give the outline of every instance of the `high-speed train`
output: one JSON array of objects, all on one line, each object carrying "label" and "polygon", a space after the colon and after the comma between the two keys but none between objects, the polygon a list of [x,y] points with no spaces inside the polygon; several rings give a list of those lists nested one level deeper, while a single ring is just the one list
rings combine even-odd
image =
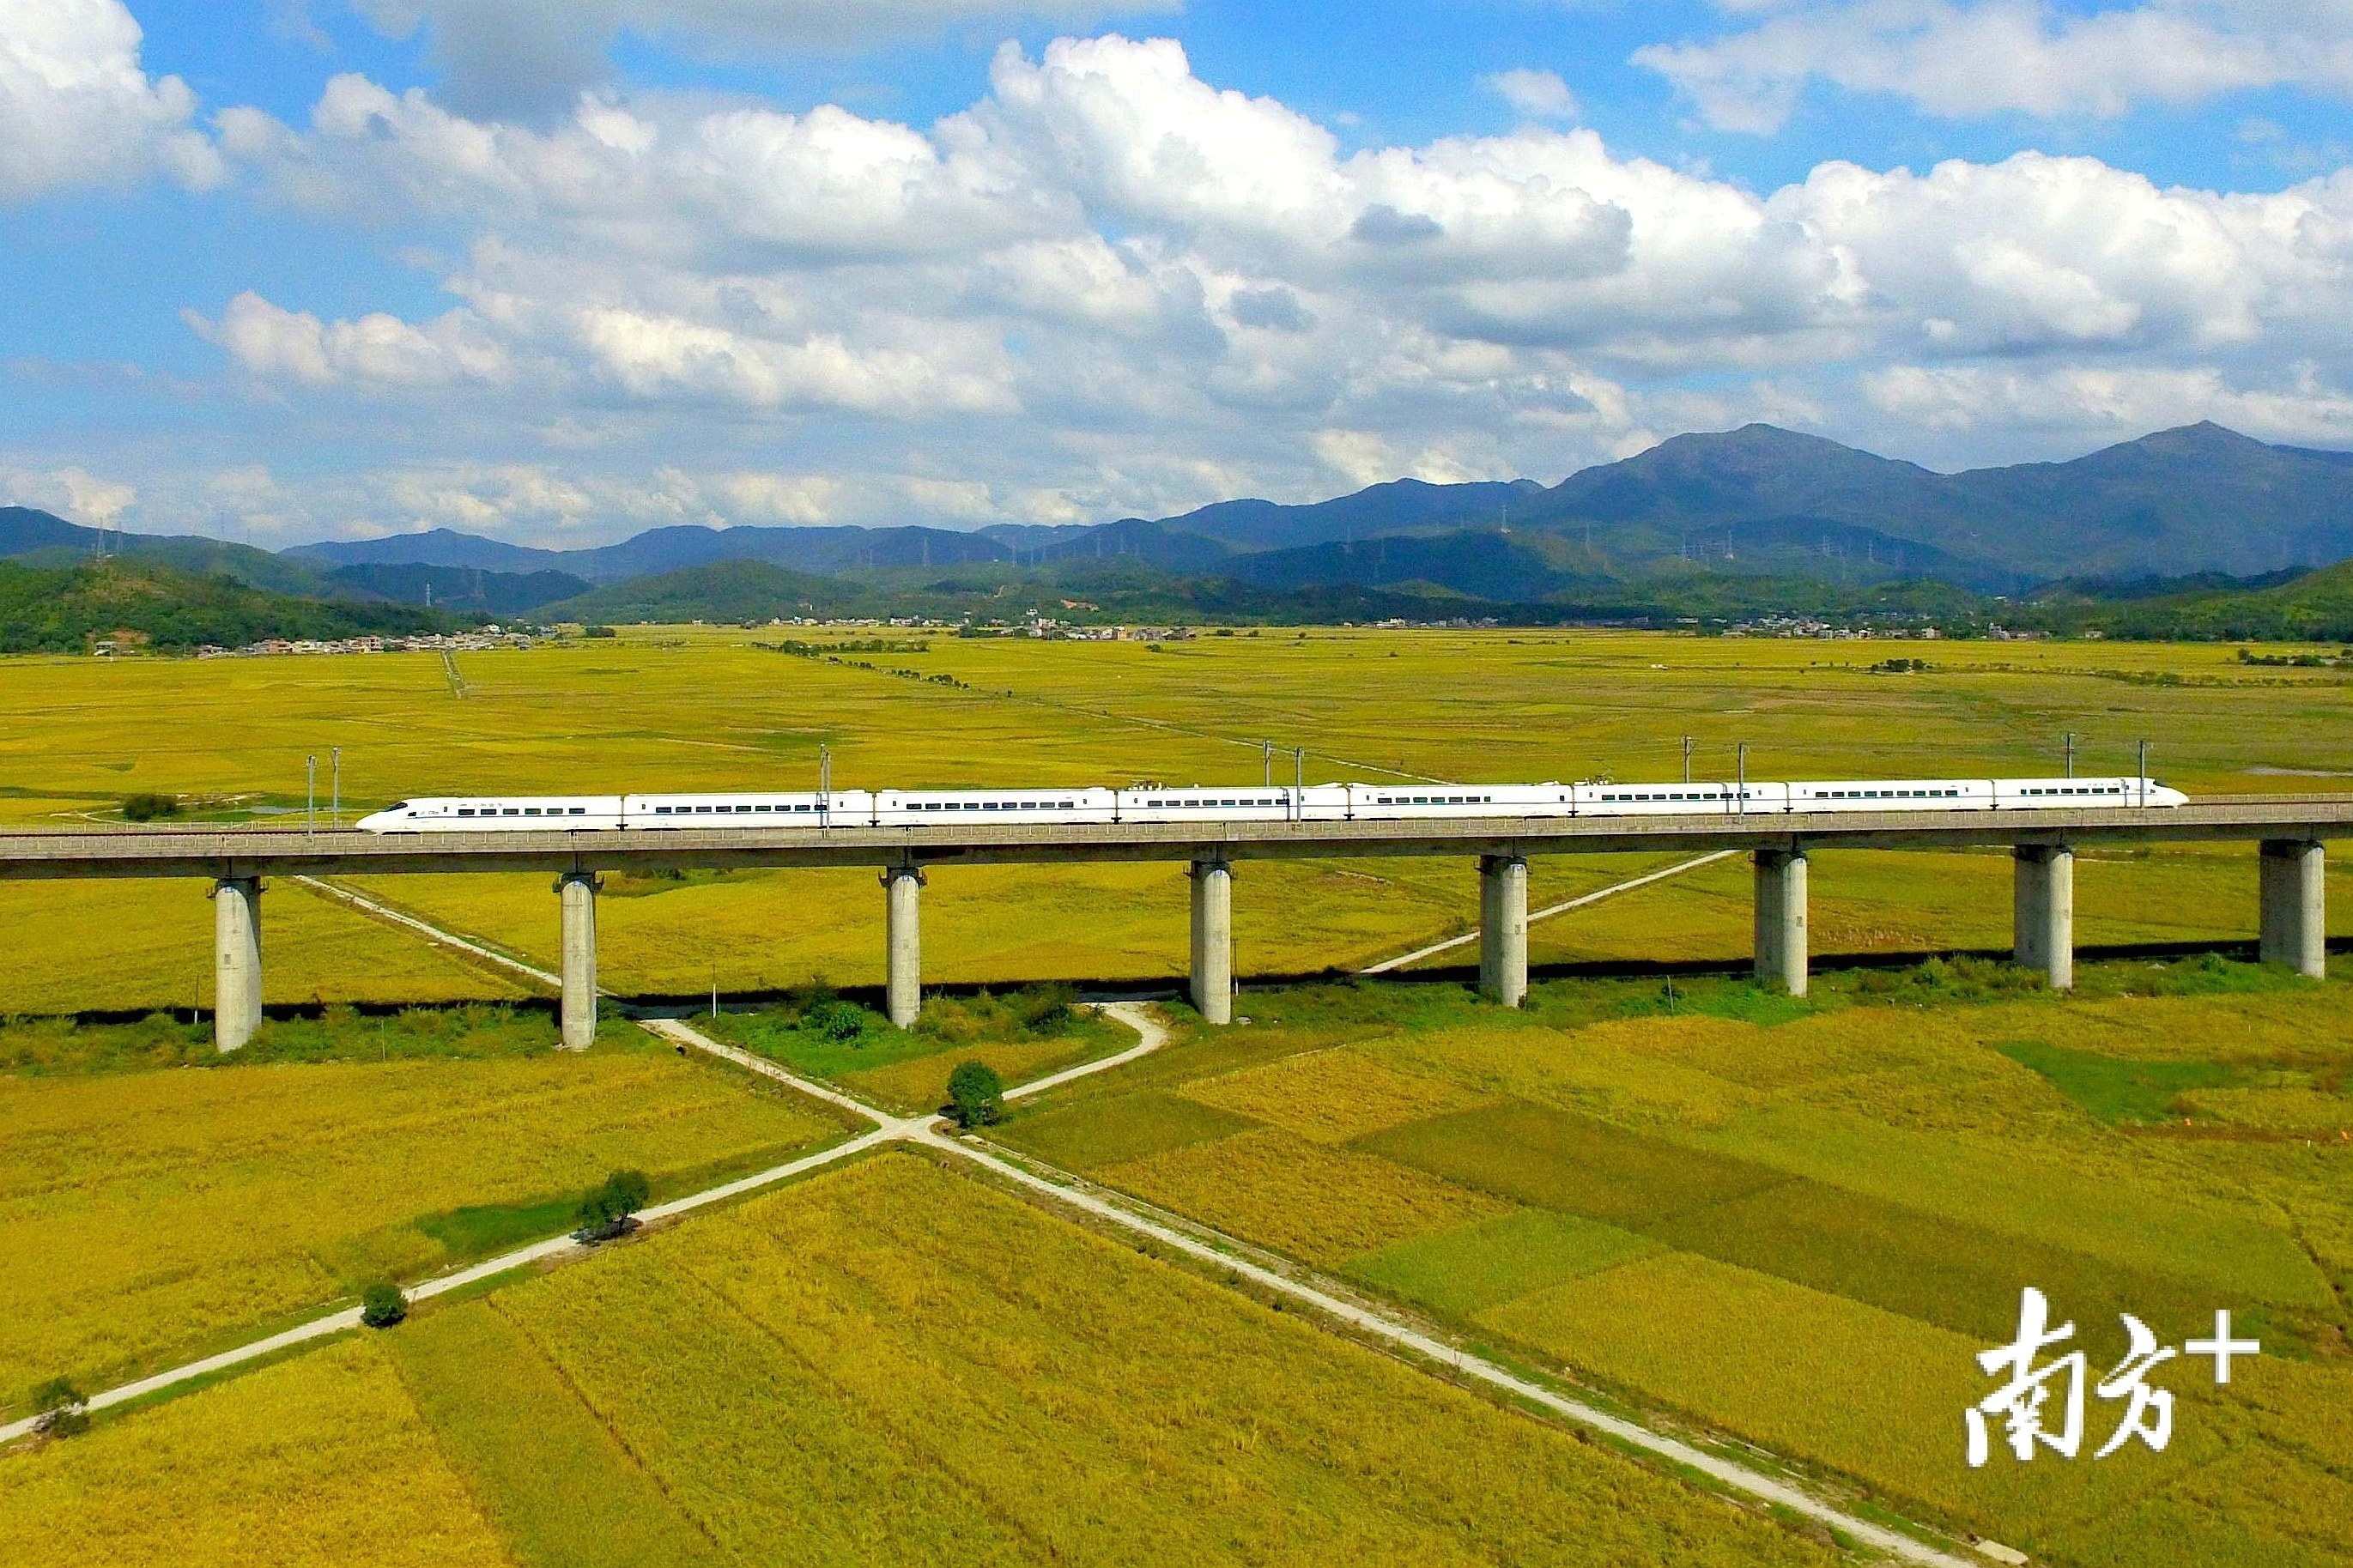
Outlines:
[{"label": "high-speed train", "polygon": [[974,823],[1110,824],[1460,819],[1661,816],[1725,816],[1827,812],[1889,813],[2176,807],[2188,798],[2149,777],[1644,784],[1596,783],[1522,784],[1339,784],[1324,785],[807,792],[422,798],[401,802],[360,819],[359,827],[378,833],[780,827],[953,827]]}]

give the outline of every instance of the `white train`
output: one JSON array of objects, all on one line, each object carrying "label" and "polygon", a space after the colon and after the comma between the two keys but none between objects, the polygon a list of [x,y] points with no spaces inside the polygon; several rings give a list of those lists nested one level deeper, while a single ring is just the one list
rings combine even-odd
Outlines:
[{"label": "white train", "polygon": [[1187,823],[1768,815],[1801,812],[1891,813],[2179,807],[2188,798],[2148,777],[1649,784],[1418,784],[1108,789],[868,791],[424,798],[401,802],[360,819],[359,827],[375,833],[781,827],[947,827],[999,822],[1056,824]]}]

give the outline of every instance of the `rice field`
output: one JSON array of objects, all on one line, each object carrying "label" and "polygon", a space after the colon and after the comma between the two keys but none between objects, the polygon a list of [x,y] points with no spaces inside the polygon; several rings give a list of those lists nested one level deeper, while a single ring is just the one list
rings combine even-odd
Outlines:
[{"label": "rice field", "polygon": [[89,1436],[0,1457],[0,1550],[10,1563],[511,1563],[524,1568],[625,1563],[1311,1563],[1801,1568],[1844,1560],[1826,1545],[1557,1429],[1504,1409],[909,1154],[876,1157],[563,1269],[162,1405],[106,1420]]},{"label": "rice field", "polygon": [[[1847,975],[1797,1002],[1729,981],[1547,983],[1517,1017],[1469,1003],[1341,987],[1252,997],[1250,1026],[1178,1043],[1114,1085],[1072,1086],[997,1130],[1005,1141],[1435,1314],[1472,1339],[1816,1468],[1908,1513],[2015,1546],[2058,1565],[2353,1564],[2353,1363],[2345,1351],[2353,1253],[2353,989],[2217,961],[2086,964],[2079,995],[2053,997],[1965,967]],[[1972,1356],[2011,1337],[2022,1286],[2042,1288],[2103,1373],[2126,1348],[2118,1314],[2135,1313],[2170,1345],[2206,1334],[2220,1306],[2266,1353],[2221,1388],[2202,1362],[2175,1360],[2155,1381],[2176,1395],[2172,1443],[2090,1461],[2117,1408],[2093,1399],[2084,1460],[1966,1466],[1960,1413],[1990,1390]],[[1410,1174],[1495,1205],[1451,1222],[1367,1224]]]},{"label": "rice field", "polygon": [[[2166,777],[2195,792],[2327,788],[2353,775],[2342,678],[2331,670],[2248,672],[2226,647],[1943,644],[1925,674],[1872,674],[1873,647],[1626,634],[1319,631],[1141,646],[937,637],[871,670],[757,648],[781,633],[671,627],[599,643],[464,655],[459,696],[434,655],[216,661],[0,659],[0,824],[86,826],[133,790],[170,793],[281,823],[302,807],[303,758],[342,746],[346,811],[423,792],[811,786],[822,745],[841,784],[1232,780],[1259,776],[1261,740],[1307,750],[1310,777],[1673,777],[1690,733],[1702,773],[1725,772],[1734,742],[1749,741],[1751,774],[1892,775],[2048,771],[2073,730],[2086,769],[2120,768],[2147,735]],[[623,992],[677,994],[881,978],[881,896],[862,872],[660,879],[613,889],[601,910],[603,974]],[[1181,867],[946,868],[926,891],[926,973],[955,983],[1153,978],[1182,972],[1187,925]],[[0,1013],[207,1005],[209,911],[194,884],[0,885],[0,920],[26,936],[0,956]],[[1477,897],[1469,864],[1406,860],[1245,865],[1237,881],[1237,938],[1244,973],[1279,975],[1359,966],[1472,928]],[[2009,866],[2000,856],[1823,855],[1814,869],[1814,946],[1826,952],[2005,946]],[[509,996],[513,982],[289,888],[264,901],[271,1001],[424,1000]],[[2084,856],[2078,871],[2079,940],[2088,943],[2246,939],[2254,921],[2253,848]],[[1747,873],[1734,860],[1534,930],[1535,962],[1738,958],[1748,946]],[[543,878],[379,879],[367,890],[539,961],[555,958],[557,914]],[[1541,859],[1531,895],[1540,906],[1657,868],[1656,858]],[[2353,880],[2337,872],[2337,931],[2353,933]],[[955,677],[961,688],[892,678],[895,666]]]},{"label": "rice field", "polygon": [[99,1563],[131,1568],[311,1568],[319,1564],[364,1563],[390,1568],[471,1568],[516,1563],[407,1395],[380,1342],[340,1343],[177,1401],[101,1425],[83,1437],[0,1456],[0,1559],[17,1568],[72,1568]]},{"label": "rice field", "polygon": [[174,1070],[0,1075],[0,1406],[16,1405],[38,1382],[62,1374],[90,1389],[268,1331],[379,1279],[409,1279],[490,1251],[571,1228],[576,1195],[617,1167],[645,1169],[664,1195],[780,1160],[841,1136],[837,1124],[738,1074],[630,1041],[628,1030],[582,1056],[554,1052],[552,1026],[542,1017],[522,1021],[538,1048],[485,1057],[239,1063]]},{"label": "rice field", "polygon": [[[2087,962],[2076,997],[2043,995],[1995,965],[1823,973],[1802,1002],[1715,979],[1549,982],[1514,1016],[1440,986],[1250,992],[1243,1023],[1022,1106],[1001,1135],[1019,1148],[1356,1282],[1634,1405],[1766,1447],[1903,1510],[2021,1546],[2059,1568],[2352,1565],[2353,991],[2222,963]],[[1814,1544],[908,1158],[889,1157],[100,1426],[89,1438],[0,1458],[0,1561],[516,1563],[958,1561],[1816,1562]],[[1143,647],[940,637],[869,670],[755,648],[781,633],[665,627],[601,643],[462,656],[456,686],[435,656],[218,661],[0,659],[0,826],[91,825],[132,790],[181,794],[223,819],[287,822],[308,755],[343,747],[345,811],[426,792],[812,787],[824,746],[838,784],[1254,780],[1263,740],[1306,749],[1309,778],[1672,778],[1688,733],[1707,777],[1747,741],[1751,777],[2046,773],[2072,730],[2087,772],[2121,770],[2145,735],[2167,780],[2197,794],[2345,788],[2353,744],[2338,672],[2242,668],[2229,647],[1941,644],[1920,674],[1874,674],[1875,647],[1591,633],[1263,632]],[[0,1406],[60,1372],[90,1386],[283,1323],[381,1274],[415,1275],[562,1225],[571,1194],[621,1163],[650,1170],[662,1194],[828,1142],[839,1130],[730,1074],[640,1046],[351,1058],[332,1023],[218,1068],[161,1027],[96,1047],[55,1019],[0,1025]],[[2167,1455],[1967,1469],[1958,1418],[2025,1283],[2041,1285],[2105,1356],[2127,1310],[2176,1342],[2228,1305],[2267,1352],[2221,1389],[2169,1365],[2179,1430]],[[601,978],[625,994],[771,991],[881,979],[881,900],[868,871],[614,877],[599,907]],[[939,868],[923,896],[926,979],[985,984],[1174,977],[1185,969],[1187,887],[1174,866]],[[211,911],[197,883],[0,884],[0,1017],[209,1007]],[[1478,897],[1468,860],[1244,864],[1235,879],[1239,970],[1262,977],[1352,969],[1471,930]],[[2011,887],[2005,856],[1827,852],[1811,868],[1816,953],[2005,949]],[[264,899],[267,1000],[277,1005],[512,1000],[514,979],[280,880]],[[2076,869],[2080,944],[2244,942],[2256,926],[2250,846],[2085,853]],[[1534,927],[1535,963],[1740,962],[1750,945],[1749,870],[1733,858]],[[1103,1042],[996,1030],[775,1052],[902,1110],[934,1103],[954,1064],[977,1056],[1014,1079],[1094,1054]],[[544,877],[373,878],[366,892],[550,967],[558,914]],[[1540,858],[1531,904],[1582,896],[1667,859]],[[2332,930],[2353,934],[2353,861],[2331,869]]]}]

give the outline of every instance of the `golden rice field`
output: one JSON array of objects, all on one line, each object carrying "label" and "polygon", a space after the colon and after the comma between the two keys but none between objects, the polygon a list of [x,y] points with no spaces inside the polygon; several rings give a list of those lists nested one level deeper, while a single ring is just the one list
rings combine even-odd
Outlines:
[{"label": "golden rice field", "polygon": [[[1985,967],[1824,972],[1806,1002],[1715,979],[1547,983],[1515,1016],[1440,987],[1253,991],[1242,1023],[1018,1107],[1008,1142],[1387,1295],[1504,1354],[1793,1459],[1900,1511],[2022,1547],[2056,1568],[2353,1568],[2353,984],[2146,959],[2086,963],[2082,994],[2056,999]],[[0,1462],[0,1563],[927,1562],[1830,1562],[1819,1544],[910,1157],[892,1154],[151,1408]],[[174,792],[265,822],[300,805],[304,755],[341,746],[350,809],[427,792],[811,787],[825,746],[839,784],[1254,780],[1262,740],[1307,749],[1310,778],[1672,777],[1689,733],[1706,777],[1747,741],[1751,777],[2051,772],[2072,730],[2087,772],[2122,770],[2145,735],[2163,777],[2194,793],[2335,790],[2353,779],[2352,689],[2335,670],[2246,669],[2225,647],[1767,643],[1604,633],[1261,633],[1145,647],[942,637],[867,669],[754,648],[782,632],[661,627],[593,645],[462,656],[456,687],[435,655],[215,661],[0,659],[0,828],[107,825],[125,792]],[[211,910],[197,883],[1,884],[0,1409],[60,1372],[90,1387],[280,1326],[381,1274],[412,1277],[564,1224],[570,1196],[618,1164],[649,1170],[662,1196],[831,1141],[840,1130],[736,1075],[642,1046],[181,1068],[155,1057],[61,1068],[56,1013],[209,1007]],[[2170,1363],[2179,1430],[2167,1454],[1967,1468],[1959,1419],[2028,1283],[2046,1289],[2105,1364],[2131,1310],[2178,1343],[2226,1305],[2266,1347],[2225,1389]],[[613,877],[598,909],[603,982],[638,995],[880,981],[882,901],[871,872]],[[925,978],[990,984],[1181,974],[1187,901],[1181,866],[938,868],[924,895]],[[1467,860],[1243,864],[1235,879],[1239,969],[1259,977],[1356,968],[1470,930],[1477,894]],[[2011,876],[2005,856],[1825,852],[1812,865],[1812,944],[1819,954],[2006,948]],[[510,999],[515,979],[280,879],[263,902],[271,1004]],[[2251,846],[2084,853],[2076,868],[2079,943],[2243,942],[2256,924]],[[1534,927],[1536,963],[1740,960],[1750,943],[1749,870],[1735,858]],[[558,919],[545,877],[371,879],[367,893],[552,967]],[[891,1106],[935,1104],[949,1067],[977,1055],[1016,1080],[1101,1044],[1008,1036],[813,1067]],[[1530,893],[1538,909],[1672,863],[1658,856],[1539,859]],[[2353,934],[2353,878],[2338,858],[2331,929]],[[1926,674],[1872,674],[1888,652],[1926,655]]]},{"label": "golden rice field", "polygon": [[149,1564],[176,1568],[287,1568],[363,1563],[384,1568],[477,1568],[517,1563],[412,1401],[381,1341],[338,1343],[188,1397],[137,1413],[74,1440],[0,1456],[0,1560],[18,1568]]},{"label": "golden rice field", "polygon": [[[1695,1420],[1859,1487],[1901,1511],[2016,1546],[2057,1565],[2353,1564],[2353,985],[2200,962],[2088,965],[2082,996],[2063,999],[1968,973],[1846,976],[1801,1002],[1724,981],[1540,984],[1523,1016],[1433,996],[1314,989],[1250,996],[1250,1025],[1187,1039],[1117,1076],[1058,1090],[998,1131],[1011,1144],[1439,1315],[1465,1334],[1672,1416]],[[1991,1390],[1971,1357],[2010,1338],[2022,1286],[2043,1289],[2104,1372],[2124,1350],[2119,1312],[2143,1317],[2168,1344],[2205,1334],[2221,1306],[2266,1349],[2220,1388],[2204,1362],[2173,1361],[2153,1381],[2175,1393],[2176,1433],[2162,1456],[2138,1445],[2094,1463],[2119,1407],[2094,1398],[2084,1459],[1966,1466],[1961,1412]]]},{"label": "golden rice field", "polygon": [[91,1389],[267,1331],[378,1279],[412,1279],[472,1256],[570,1228],[570,1202],[616,1167],[643,1168],[665,1194],[782,1160],[841,1135],[837,1124],[738,1074],[629,1040],[627,1030],[582,1056],[541,1051],[511,1057],[232,1065],[194,1069],[0,1077],[0,1408],[17,1405],[38,1382],[63,1374]]},{"label": "golden rice field", "polygon": [[[2195,792],[2333,788],[2353,776],[2347,684],[2334,670],[2245,669],[2228,647],[2043,644],[1906,646],[1936,667],[1926,674],[1871,674],[1881,647],[1610,633],[1264,633],[1164,646],[931,637],[927,653],[856,655],[876,669],[784,656],[751,646],[782,633],[660,627],[602,643],[463,656],[463,696],[430,654],[216,661],[0,659],[0,822],[83,826],[136,789],[284,810],[301,806],[304,757],[341,746],[352,808],[429,791],[809,786],[827,745],[839,784],[1241,780],[1258,776],[1261,739],[1308,750],[1310,777],[1672,777],[1690,733],[1702,773],[1728,772],[1734,742],[1749,742],[1751,775],[2020,773],[2052,769],[2064,731],[2079,733],[2085,769],[2123,768],[2146,735],[2165,777]],[[881,977],[881,895],[864,872],[741,875],[617,886],[604,904],[601,955],[607,983],[626,992],[674,994]],[[1186,890],[1178,867],[943,869],[926,892],[926,973],[964,982],[1168,976],[1183,969]],[[23,936],[0,953],[0,1013],[207,1005],[209,911],[194,885],[0,885],[0,919]],[[1366,963],[1472,927],[1477,900],[1468,863],[1361,861],[1245,866],[1237,880],[1237,938],[1245,973],[1302,973]],[[1999,856],[1823,855],[1814,872],[1813,931],[1818,952],[1998,948],[2008,942],[2008,864]],[[284,886],[266,900],[268,997],[274,1002],[494,997],[513,983]],[[2086,943],[2248,938],[2253,931],[2253,849],[2165,849],[2150,855],[2086,856],[2079,868],[2079,940]],[[1736,860],[1535,930],[1535,961],[1737,957],[1748,943],[1746,874]],[[554,957],[557,913],[543,877],[384,880],[371,890],[544,963]],[[1570,898],[1662,863],[1635,857],[1539,861],[1535,902]],[[2353,883],[2339,872],[2335,930],[2353,933]],[[893,667],[954,677],[964,688],[894,678]]]},{"label": "golden rice field", "polygon": [[[1512,1413],[910,1155],[888,1153],[470,1302],[119,1421],[35,1453],[0,1456],[0,1542],[12,1563],[212,1562],[173,1540],[230,1537],[266,1499],[304,1500],[246,1562],[513,1562],[521,1564],[1360,1562],[1404,1564],[1826,1564],[1841,1559],[1825,1546],[1548,1426]],[[353,1416],[312,1450],[298,1447],[328,1408]],[[390,1535],[438,1507],[437,1531],[420,1541]],[[184,1466],[187,1440],[218,1426],[219,1444]],[[287,1420],[289,1444],[261,1447],[271,1417]],[[409,1489],[376,1512],[388,1473]],[[73,1484],[102,1465],[102,1493]]]}]

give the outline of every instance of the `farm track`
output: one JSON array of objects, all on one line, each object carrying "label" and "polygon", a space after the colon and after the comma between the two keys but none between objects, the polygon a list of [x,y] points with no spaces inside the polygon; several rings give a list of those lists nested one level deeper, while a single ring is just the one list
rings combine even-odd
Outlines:
[{"label": "farm track", "polygon": [[[1736,849],[1711,852],[1634,879],[1533,911],[1526,918],[1528,925],[1702,868],[1736,854]],[[1428,958],[1477,941],[1482,932],[1476,929],[1466,933],[1380,962],[1356,972],[1368,976],[1399,970]]]},{"label": "farm track", "polygon": [[[936,1112],[897,1118],[833,1087],[796,1075],[764,1058],[711,1038],[679,1018],[642,1017],[638,1026],[681,1047],[691,1047],[874,1123],[871,1130],[826,1150],[641,1211],[645,1221],[667,1220],[781,1183],[893,1142],[910,1143],[971,1163],[1036,1200],[1073,1209],[1311,1308],[1326,1323],[1388,1346],[1410,1364],[1473,1379],[1505,1396],[1587,1427],[1762,1503],[1802,1516],[1887,1555],[1928,1568],[1974,1568],[1970,1560],[1840,1509],[1791,1482],[1662,1434],[1541,1384],[1352,1298],[1317,1276],[1280,1271],[1252,1260],[1247,1245],[1205,1226],[1182,1229],[1130,1207],[1109,1192],[1025,1155],[1018,1163],[977,1138],[949,1136]],[[87,1404],[94,1411],[117,1406],[359,1328],[361,1309],[353,1306],[237,1348],[94,1394]],[[544,1240],[406,1288],[411,1301],[432,1300],[522,1268],[571,1261],[596,1249],[565,1235]],[[1107,1003],[1098,1009],[1138,1032],[1138,1046],[1008,1089],[1006,1099],[1023,1098],[1128,1064],[1166,1046],[1172,1033],[1143,1003]],[[313,889],[526,975],[552,982],[554,976],[357,894],[320,883]],[[1703,863],[1690,862],[1558,907],[1564,910]],[[38,1416],[0,1426],[0,1446],[34,1434]]]}]

